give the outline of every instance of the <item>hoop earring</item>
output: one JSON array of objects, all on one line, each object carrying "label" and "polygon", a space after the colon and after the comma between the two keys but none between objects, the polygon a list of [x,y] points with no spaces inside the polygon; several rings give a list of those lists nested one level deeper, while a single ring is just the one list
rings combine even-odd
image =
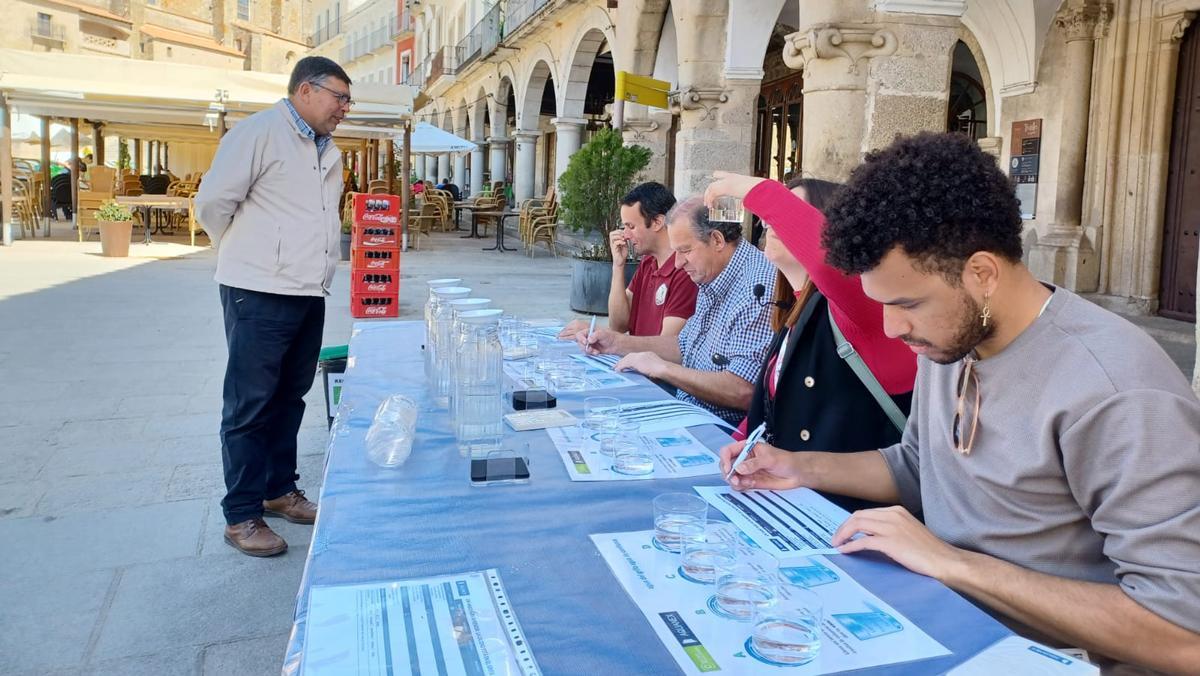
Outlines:
[{"label": "hoop earring", "polygon": [[990,294],[985,292],[984,299],[984,305],[980,317],[982,324],[984,328],[988,327],[992,314],[990,303]]}]

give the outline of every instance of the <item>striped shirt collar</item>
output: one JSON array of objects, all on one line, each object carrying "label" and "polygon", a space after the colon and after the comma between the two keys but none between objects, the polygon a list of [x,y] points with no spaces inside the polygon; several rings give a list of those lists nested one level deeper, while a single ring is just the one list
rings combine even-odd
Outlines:
[{"label": "striped shirt collar", "polygon": [[301,116],[295,108],[290,99],[285,97],[283,100],[302,134],[315,142],[318,151],[318,155],[321,155],[332,139],[332,135],[324,135],[318,136],[312,128]]}]

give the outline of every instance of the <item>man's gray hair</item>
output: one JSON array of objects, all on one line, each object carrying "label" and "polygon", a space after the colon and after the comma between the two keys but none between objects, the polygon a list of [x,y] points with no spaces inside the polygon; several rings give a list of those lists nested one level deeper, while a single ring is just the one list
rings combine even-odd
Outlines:
[{"label": "man's gray hair", "polygon": [[718,222],[709,220],[709,210],[704,204],[702,196],[694,195],[677,203],[668,213],[666,217],[666,222],[668,226],[682,217],[690,224],[698,239],[707,241],[711,233],[716,231],[722,234],[726,242],[735,243],[741,236],[742,224],[731,222]]},{"label": "man's gray hair", "polygon": [[309,56],[299,60],[294,67],[289,79],[288,90],[289,95],[295,94],[300,85],[307,82],[323,83],[326,78],[332,76],[342,81],[347,85],[351,85],[352,81],[343,69],[335,62],[325,57],[317,56]]}]

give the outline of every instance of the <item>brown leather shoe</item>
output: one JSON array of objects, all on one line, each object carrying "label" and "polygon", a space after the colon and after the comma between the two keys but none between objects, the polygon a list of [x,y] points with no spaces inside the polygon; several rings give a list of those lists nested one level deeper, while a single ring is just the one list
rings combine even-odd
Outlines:
[{"label": "brown leather shoe", "polygon": [[259,557],[267,557],[277,555],[286,551],[288,547],[287,543],[278,534],[274,533],[262,518],[253,518],[231,526],[227,525],[225,529],[224,538],[227,543],[247,555]]},{"label": "brown leather shoe", "polygon": [[288,521],[300,524],[314,524],[316,516],[318,505],[305,497],[304,491],[296,490],[272,500],[264,500],[263,505],[266,514],[282,517]]}]

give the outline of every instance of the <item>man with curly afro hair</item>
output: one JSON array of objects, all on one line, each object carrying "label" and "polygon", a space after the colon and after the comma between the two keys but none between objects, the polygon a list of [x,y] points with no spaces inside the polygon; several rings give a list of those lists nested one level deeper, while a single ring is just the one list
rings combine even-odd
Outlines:
[{"label": "man with curly afro hair", "polygon": [[[883,305],[885,334],[905,341],[919,358],[910,417],[900,444],[858,453],[784,452],[760,444],[730,479],[735,489],[807,487],[895,506],[857,511],[836,532],[833,543],[844,553],[877,551],[976,600],[1020,633],[1058,645],[1085,648],[1098,663],[1194,674],[1200,662],[1200,437],[1200,403],[1181,372],[1151,338],[1131,324],[1066,290],[1039,282],[1021,262],[1021,220],[1011,184],[992,158],[964,135],[921,133],[869,154],[829,206],[823,240],[831,265],[860,277],[865,294]],[[722,451],[723,472],[740,449],[733,444]]]}]

